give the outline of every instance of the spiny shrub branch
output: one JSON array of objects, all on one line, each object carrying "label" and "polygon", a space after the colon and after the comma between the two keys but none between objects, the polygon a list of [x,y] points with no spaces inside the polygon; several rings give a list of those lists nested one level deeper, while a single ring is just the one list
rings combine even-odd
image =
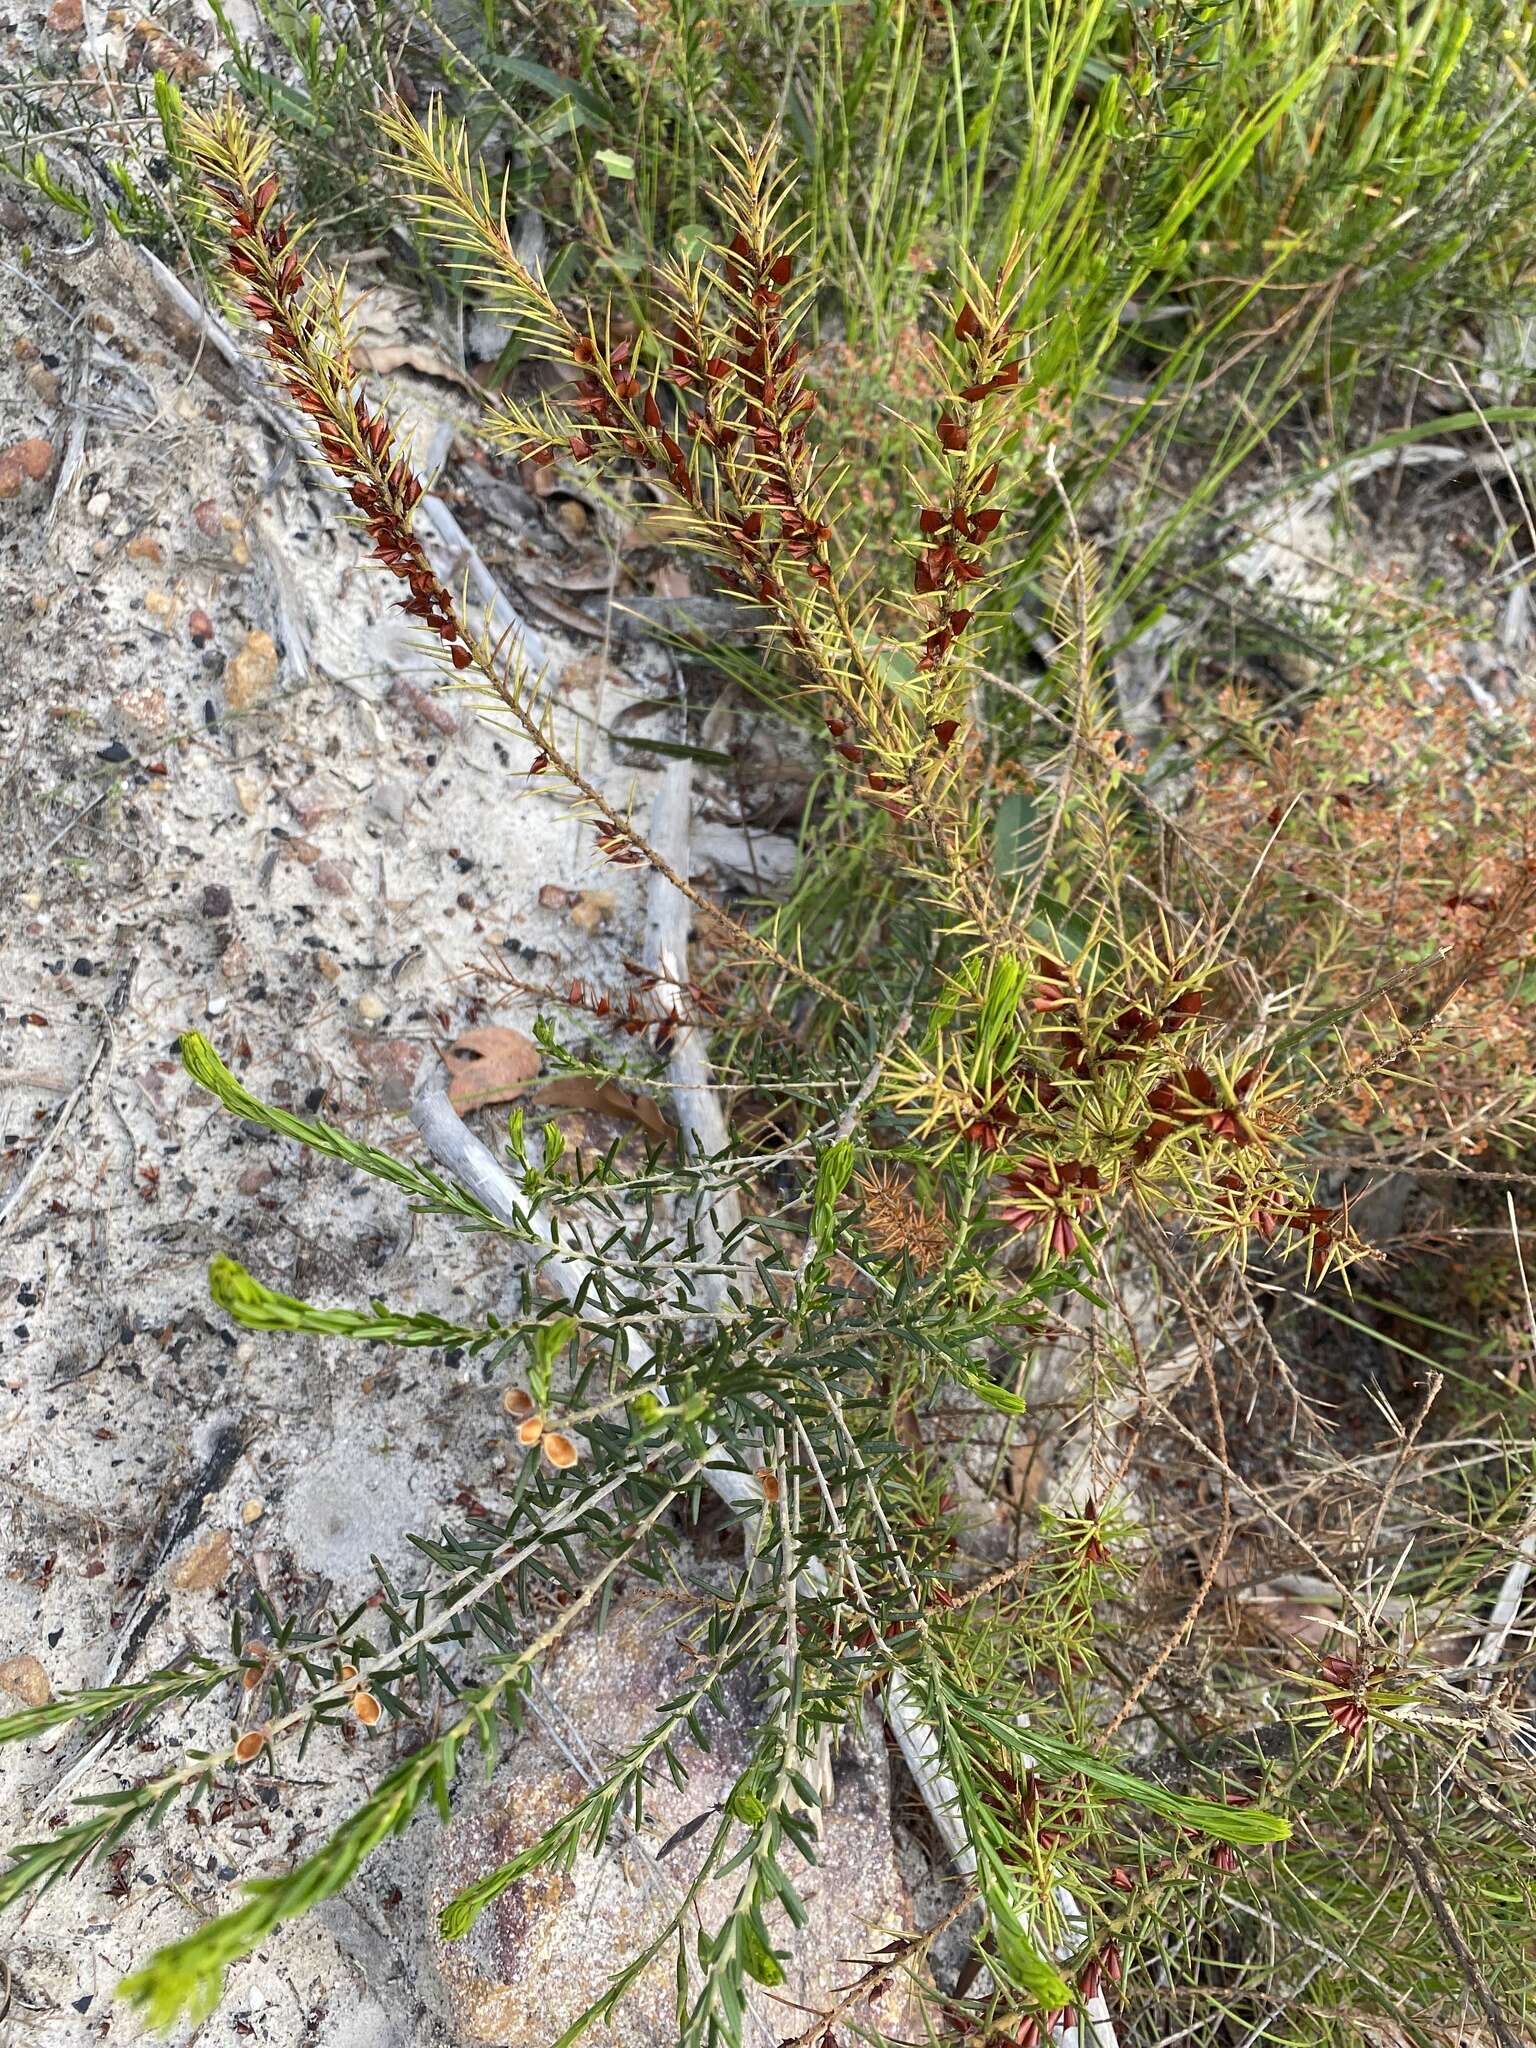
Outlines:
[{"label": "spiny shrub branch", "polygon": [[[1316,1288],[1365,1256],[1345,1197],[1325,1203],[1307,1160],[1328,1097],[1318,1037],[1252,1002],[1234,930],[1258,880],[1215,899],[1146,881],[1149,823],[1116,742],[1106,679],[1107,599],[1059,471],[1016,462],[1040,388],[1041,337],[1027,327],[1032,250],[1011,241],[988,271],[965,265],[932,315],[932,417],[912,422],[898,585],[872,587],[811,373],[805,238],[771,149],[736,139],[718,168],[719,244],[656,266],[648,321],[632,334],[603,303],[571,311],[517,255],[498,196],[452,123],[393,110],[384,125],[418,223],[565,382],[563,396],[493,401],[487,435],[518,458],[646,477],[667,495],[675,543],[750,608],[783,699],[819,724],[843,848],[896,879],[852,969],[811,973],[787,913],[769,937],[728,919],[739,985],[719,1002],[722,1044],[755,1000],[776,1025],[743,1063],[764,1141],[709,1160],[568,1156],[553,1126],[540,1151],[520,1115],[505,1133],[510,1200],[498,1215],[453,1180],[262,1102],[196,1033],[182,1041],[187,1070],[234,1115],[389,1184],[416,1206],[499,1237],[524,1260],[520,1312],[505,1321],[315,1306],[216,1258],[213,1299],[246,1328],[475,1351],[508,1380],[501,1401],[528,1456],[504,1515],[418,1539],[432,1579],[313,1630],[273,1613],[234,1659],[59,1703],[62,1719],[147,1712],[238,1678],[250,1726],[15,1859],[3,1896],[17,1897],[162,1813],[176,1793],[349,1716],[366,1731],[441,1710],[444,1732],[395,1768],[310,1858],[151,1960],[125,1987],[157,2026],[211,2009],[230,1964],[342,1884],[425,1803],[443,1804],[466,1742],[491,1757],[534,1663],[626,1575],[657,1580],[712,1479],[732,1500],[744,1552],[729,1598],[699,1603],[700,1670],[539,1841],[462,1892],[444,1911],[450,1939],[529,1871],[598,1853],[683,1755],[728,1676],[751,1672],[755,1705],[749,1752],[673,1919],[563,2037],[604,2022],[665,1945],[677,1942],[682,2048],[739,2042],[751,1987],[781,1984],[815,1842],[814,1755],[880,1699],[932,1741],[973,1866],[994,1993],[944,2005],[956,2034],[1031,2043],[1074,2022],[1120,1978],[1140,1907],[1237,1873],[1243,1851],[1279,1871],[1291,1824],[1260,1797],[1306,1790],[1307,1753],[1276,1774],[1256,1745],[1236,1744],[1185,1794],[1123,1761],[1113,1695],[1134,1704],[1194,1624],[1198,1602],[1129,1679],[1111,1661],[1136,1518],[1109,1500],[1035,1517],[1028,1555],[993,1574],[962,1554],[957,1437],[1005,1461],[1035,1350],[1072,1295],[1106,1312],[1124,1225],[1240,1286],[1245,1260],[1278,1274],[1290,1252]],[[183,123],[234,297],[381,563],[453,675],[473,678],[590,818],[601,854],[708,901],[651,847],[560,742],[549,694],[462,612],[412,528],[423,485],[354,370],[341,285],[282,211],[265,141],[231,103]],[[1050,657],[1038,690],[1052,737],[1014,771],[1000,756],[987,652],[1004,644],[1008,551],[1032,521],[1020,474],[1037,480],[1065,537],[1044,573]],[[1346,1780],[1432,1691],[1364,1644],[1325,1653],[1288,1720]],[[782,1178],[718,1249],[740,1282],[705,1290],[695,1209],[725,1185],[766,1189],[768,1163]],[[1225,1558],[1232,1510],[1215,1367],[1200,1353],[1213,1401]],[[632,1033],[661,1061],[701,1015]],[[699,1930],[704,1876],[732,1879],[730,1902]],[[783,977],[807,1008],[786,1024],[775,1009]],[[583,1029],[624,1021],[573,998]],[[59,1725],[14,1716],[0,1736]]]}]

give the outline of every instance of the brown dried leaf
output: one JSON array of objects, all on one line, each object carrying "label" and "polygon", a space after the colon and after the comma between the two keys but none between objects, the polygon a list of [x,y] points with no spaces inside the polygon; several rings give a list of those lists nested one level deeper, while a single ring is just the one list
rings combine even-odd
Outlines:
[{"label": "brown dried leaf", "polygon": [[180,1590],[204,1591],[216,1589],[226,1578],[232,1562],[232,1545],[229,1531],[216,1530],[194,1546],[173,1569],[169,1575],[171,1585]]},{"label": "brown dried leaf", "polygon": [[661,566],[651,578],[651,590],[654,597],[675,600],[689,597],[692,593],[692,586],[687,569],[677,562],[669,561]]},{"label": "brown dried leaf", "polygon": [[519,578],[519,588],[535,610],[571,631],[593,639],[602,639],[606,635],[602,622],[555,597],[542,581]]},{"label": "brown dried leaf", "polygon": [[403,368],[454,385],[476,396],[477,388],[428,335],[424,335],[420,304],[415,294],[398,285],[376,285],[355,296],[348,309],[354,321],[353,359],[357,367],[383,377]]},{"label": "brown dried leaf", "polygon": [[568,1109],[633,1121],[657,1138],[667,1138],[672,1130],[653,1097],[630,1093],[613,1082],[600,1082],[584,1077],[567,1077],[544,1084],[531,1098],[542,1107]]},{"label": "brown dried leaf", "polygon": [[488,1026],[467,1031],[451,1046],[443,1049],[442,1057],[450,1072],[449,1101],[460,1114],[477,1107],[514,1100],[525,1092],[527,1083],[538,1075],[543,1060],[538,1048],[525,1034],[508,1027]]}]

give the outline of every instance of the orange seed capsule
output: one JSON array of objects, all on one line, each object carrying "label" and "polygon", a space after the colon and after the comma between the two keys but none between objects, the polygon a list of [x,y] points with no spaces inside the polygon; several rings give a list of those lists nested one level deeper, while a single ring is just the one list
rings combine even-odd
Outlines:
[{"label": "orange seed capsule", "polygon": [[368,1692],[359,1690],[354,1696],[351,1703],[352,1710],[363,1725],[372,1727],[380,1718],[382,1710],[377,1699]]},{"label": "orange seed capsule", "polygon": [[234,1753],[236,1761],[241,1764],[249,1763],[260,1754],[267,1741],[267,1732],[263,1727],[248,1731],[240,1737],[236,1744]]},{"label": "orange seed capsule", "polygon": [[519,1427],[517,1433],[518,1441],[527,1448],[538,1444],[544,1432],[544,1427],[541,1417],[531,1414]]},{"label": "orange seed capsule", "polygon": [[505,1412],[512,1416],[525,1417],[533,1413],[533,1403],[531,1397],[523,1388],[510,1388],[504,1395],[502,1404]]},{"label": "orange seed capsule", "polygon": [[562,1433],[552,1431],[543,1435],[543,1452],[553,1467],[563,1470],[568,1469],[577,1462],[578,1455],[576,1447],[570,1438]]},{"label": "orange seed capsule", "polygon": [[339,1682],[347,1683],[357,1678],[356,1667],[350,1663],[343,1663],[339,1675]]},{"label": "orange seed capsule", "polygon": [[779,1501],[781,1493],[780,1481],[774,1474],[765,1468],[759,1468],[754,1475],[760,1487],[765,1502],[772,1503]]}]

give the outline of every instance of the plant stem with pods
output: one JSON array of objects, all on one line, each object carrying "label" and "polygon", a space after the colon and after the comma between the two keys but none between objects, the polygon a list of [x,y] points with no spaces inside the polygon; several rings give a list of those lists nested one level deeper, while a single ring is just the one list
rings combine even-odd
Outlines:
[{"label": "plant stem with pods", "polygon": [[598,849],[615,866],[648,866],[719,923],[737,944],[810,987],[845,1015],[854,1008],[839,992],[725,912],[649,845],[553,737],[549,722],[535,716],[530,686],[520,658],[504,659],[503,645],[465,627],[458,603],[436,573],[411,525],[425,487],[398,446],[388,415],[361,392],[353,365],[339,280],[305,256],[302,236],[278,210],[279,180],[267,171],[267,146],[232,102],[226,102],[210,116],[187,121],[188,143],[225,236],[225,265],[244,308],[261,330],[263,346],[281,384],[305,418],[320,455],[347,492],[364,524],[376,561],[409,587],[400,607],[435,637],[456,672],[475,671],[537,749],[529,773],[555,771],[599,818]]}]

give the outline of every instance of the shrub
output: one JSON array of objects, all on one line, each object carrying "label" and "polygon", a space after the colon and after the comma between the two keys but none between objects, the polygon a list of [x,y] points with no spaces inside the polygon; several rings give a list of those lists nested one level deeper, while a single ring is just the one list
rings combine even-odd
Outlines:
[{"label": "shrub", "polygon": [[[738,138],[696,172],[720,219],[607,300],[572,304],[517,253],[500,195],[459,127],[394,106],[381,126],[415,231],[541,370],[487,404],[485,440],[509,460],[646,479],[665,494],[674,544],[749,612],[770,700],[821,734],[825,771],[807,875],[777,912],[725,913],[582,766],[554,693],[439,575],[413,526],[423,488],[386,410],[353,372],[341,286],[284,202],[268,141],[231,101],[172,124],[228,298],[444,668],[522,738],[521,773],[567,795],[603,858],[708,918],[722,956],[715,1041],[773,1149],[705,1142],[707,1008],[674,955],[611,1078],[673,1086],[677,1143],[585,1160],[514,1115],[498,1157],[436,1111],[418,1112],[437,1164],[419,1167],[264,1102],[195,1034],[182,1041],[187,1068],[230,1112],[394,1186],[415,1207],[496,1236],[525,1261],[518,1314],[469,1320],[305,1303],[216,1257],[214,1300],[245,1327],[474,1352],[498,1377],[528,1463],[506,1512],[422,1542],[430,1576],[317,1626],[271,1609],[228,1653],[0,1721],[4,1739],[237,1691],[244,1710],[230,1737],[14,1852],[0,1904],[57,1881],[198,1786],[346,1719],[382,1743],[407,1715],[432,1728],[316,1851],[138,1969],[124,1987],[158,2025],[211,2010],[229,1965],[338,1889],[430,1798],[446,1809],[458,1761],[517,1725],[535,1662],[629,1575],[663,1577],[710,1487],[726,1500],[743,1548],[725,1597],[699,1602],[697,1679],[537,1842],[449,1905],[450,1938],[521,1875],[600,1850],[738,1667],[758,1674],[751,1761],[707,1826],[706,1866],[735,1878],[730,1911],[697,1935],[693,1884],[675,1914],[680,2044],[739,2040],[748,1985],[780,1982],[816,1837],[818,1752],[878,1700],[980,1904],[989,1986],[933,1990],[936,2031],[1025,2048],[1116,1999],[1165,2018],[1168,1955],[1217,2016],[1256,2010],[1255,1957],[1299,1990],[1318,1861],[1281,1854],[1296,1813],[1327,1855],[1352,1846],[1366,1786],[1382,1855],[1498,2028],[1511,1974],[1447,1933],[1405,1795],[1427,1757],[1498,1839],[1505,1754],[1442,1740],[1454,1723],[1511,1737],[1329,1564],[1329,1513],[1349,1503],[1349,1566],[1372,1568],[1415,1438],[1386,1485],[1347,1469],[1288,1492],[1227,1441],[1228,1373],[1286,1379],[1252,1290],[1332,1285],[1367,1255],[1343,1200],[1325,1200],[1308,1156],[1337,1103],[1385,1099],[1392,1072],[1511,939],[1515,844],[1475,875],[1468,971],[1362,1058],[1356,1009],[1388,944],[1411,962],[1442,849],[1405,841],[1398,794],[1310,806],[1318,844],[1255,891],[1245,859],[1311,759],[1339,744],[1321,710],[1255,767],[1208,770],[1196,850],[1217,888],[1188,892],[1170,846],[1181,831],[1123,759],[1109,679],[1110,606],[1056,425],[1075,416],[1136,288],[1198,290],[1187,242],[1274,128],[1269,102],[1244,109],[1223,178],[1181,182],[1127,264],[1071,272],[1084,304],[1047,317],[1114,167],[1141,164],[1074,96],[1124,18],[1088,8],[1066,43],[1027,52],[1051,137],[922,319],[925,363],[899,434],[910,485],[877,511],[877,554],[809,372],[825,218],[803,224],[773,148]],[[1086,1485],[1034,1510],[1005,1566],[981,1572],[952,1546],[952,1496],[977,1460],[1010,1460],[1025,1392],[1081,1304],[1101,1317],[1087,1343]],[[1314,1651],[1253,1666],[1208,1627],[1243,1557],[1310,1561],[1336,1597]],[[1374,882],[1392,831],[1420,890],[1404,923],[1391,904],[1320,927],[1312,903],[1340,859]],[[1021,561],[1041,593],[1041,667],[1029,688],[1001,676]],[[1493,1550],[1439,1559],[1434,1612],[1474,1598],[1492,1570]],[[1165,1699],[1177,1707],[1178,1757],[1147,1754]],[[1233,1930],[1272,1907],[1287,1916],[1269,1950]],[[1397,764],[1386,701],[1352,709]],[[1172,1444],[1189,1465],[1154,1505],[1132,1463],[1166,1481]],[[628,1970],[584,2017],[601,2026],[625,1994]]]}]

